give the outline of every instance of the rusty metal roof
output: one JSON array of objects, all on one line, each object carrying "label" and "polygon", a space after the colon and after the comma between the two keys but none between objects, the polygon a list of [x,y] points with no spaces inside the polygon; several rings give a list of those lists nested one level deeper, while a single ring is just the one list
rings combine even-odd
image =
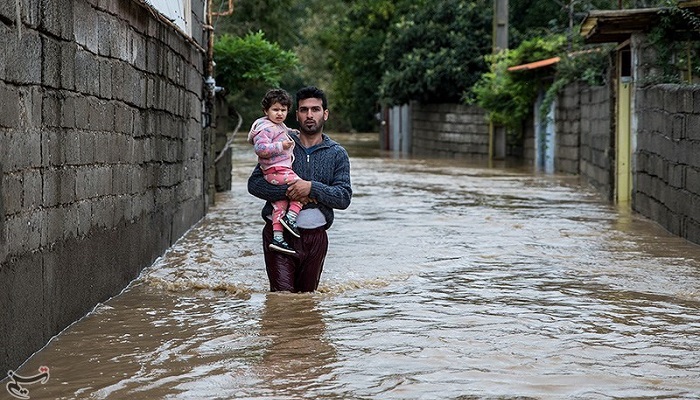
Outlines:
[{"label": "rusty metal roof", "polygon": [[560,61],[560,56],[551,58],[525,64],[509,67],[507,70],[511,72],[518,71],[535,69],[553,65]]}]

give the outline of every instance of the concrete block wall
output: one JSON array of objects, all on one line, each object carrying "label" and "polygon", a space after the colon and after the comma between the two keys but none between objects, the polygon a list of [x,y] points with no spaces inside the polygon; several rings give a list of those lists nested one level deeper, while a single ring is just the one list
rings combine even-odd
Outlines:
[{"label": "concrete block wall", "polygon": [[636,110],[638,121],[636,154],[636,168],[633,187],[633,209],[658,222],[671,232],[696,243],[700,242],[700,89],[696,86],[666,85],[646,86],[637,90]]},{"label": "concrete block wall", "polygon": [[419,156],[441,157],[454,158],[468,156],[489,156],[489,125],[485,111],[478,107],[459,104],[429,104],[411,103],[412,144],[411,149],[412,154]]},{"label": "concrete block wall", "polygon": [[614,134],[613,119],[611,114],[612,100],[609,86],[590,87],[585,85],[580,85],[580,103],[581,115],[580,124],[579,173],[584,180],[594,187],[605,199],[612,200],[614,191],[614,167],[613,162],[614,158],[613,149]]},{"label": "concrete block wall", "polygon": [[566,86],[561,94],[559,95],[555,104],[555,119],[556,142],[554,158],[554,165],[555,171],[571,174],[579,174],[579,141],[581,134],[581,100],[580,85],[576,83]]},{"label": "concrete block wall", "polygon": [[[85,0],[63,1],[25,0],[0,2],[0,202],[0,370],[13,369],[56,334],[100,303],[121,291],[143,268],[148,266],[205,213],[201,111],[204,61],[202,25],[205,1],[193,1],[194,38],[185,36],[138,0]],[[15,21],[17,4],[21,7],[21,21]]]}]

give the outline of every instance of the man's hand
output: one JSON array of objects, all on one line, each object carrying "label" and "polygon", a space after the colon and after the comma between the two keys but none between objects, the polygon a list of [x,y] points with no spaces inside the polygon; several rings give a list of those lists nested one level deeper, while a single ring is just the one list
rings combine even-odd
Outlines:
[{"label": "man's hand", "polygon": [[305,197],[299,200],[295,200],[298,201],[303,205],[305,205],[309,203],[317,203],[317,201],[316,200],[309,197]]},{"label": "man's hand", "polygon": [[302,201],[306,198],[307,202],[308,202],[311,189],[311,181],[307,181],[300,179],[290,183],[286,192],[288,198],[294,201]]}]

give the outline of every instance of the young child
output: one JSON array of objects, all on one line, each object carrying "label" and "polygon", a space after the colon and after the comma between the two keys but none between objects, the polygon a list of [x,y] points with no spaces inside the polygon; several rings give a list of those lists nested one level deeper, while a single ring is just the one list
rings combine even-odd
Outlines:
[{"label": "young child", "polygon": [[[292,169],[294,142],[288,134],[288,129],[284,122],[293,102],[291,97],[284,89],[269,89],[262,100],[262,105],[265,116],[259,118],[253,123],[248,136],[248,140],[253,146],[266,181],[275,185],[284,185],[299,179]],[[296,224],[296,218],[302,207],[301,203],[282,200],[273,203],[272,225],[273,229],[273,240],[268,248],[288,254],[296,254],[295,250],[284,240],[283,229],[287,229],[294,237],[301,237]]]}]

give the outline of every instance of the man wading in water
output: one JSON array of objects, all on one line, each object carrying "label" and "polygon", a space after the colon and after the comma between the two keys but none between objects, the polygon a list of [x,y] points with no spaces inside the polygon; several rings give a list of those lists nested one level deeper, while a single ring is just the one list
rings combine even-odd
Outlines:
[{"label": "man wading in water", "polygon": [[[263,252],[271,291],[311,292],[317,289],[328,248],[327,230],[332,225],[334,218],[334,209],[345,209],[350,205],[352,194],[349,157],[345,149],[322,132],[329,114],[325,92],[315,87],[311,86],[300,89],[296,94],[296,115],[300,128],[299,134],[289,133],[295,143],[293,169],[300,178],[289,185],[274,185],[267,182],[258,164],[248,179],[248,192],[266,201],[261,213],[266,223],[262,231]],[[297,254],[287,254],[271,250],[269,246],[273,239],[271,216],[273,208],[271,203],[285,199],[301,202],[304,206],[295,220],[301,237],[286,233],[286,240],[295,250]]]}]

